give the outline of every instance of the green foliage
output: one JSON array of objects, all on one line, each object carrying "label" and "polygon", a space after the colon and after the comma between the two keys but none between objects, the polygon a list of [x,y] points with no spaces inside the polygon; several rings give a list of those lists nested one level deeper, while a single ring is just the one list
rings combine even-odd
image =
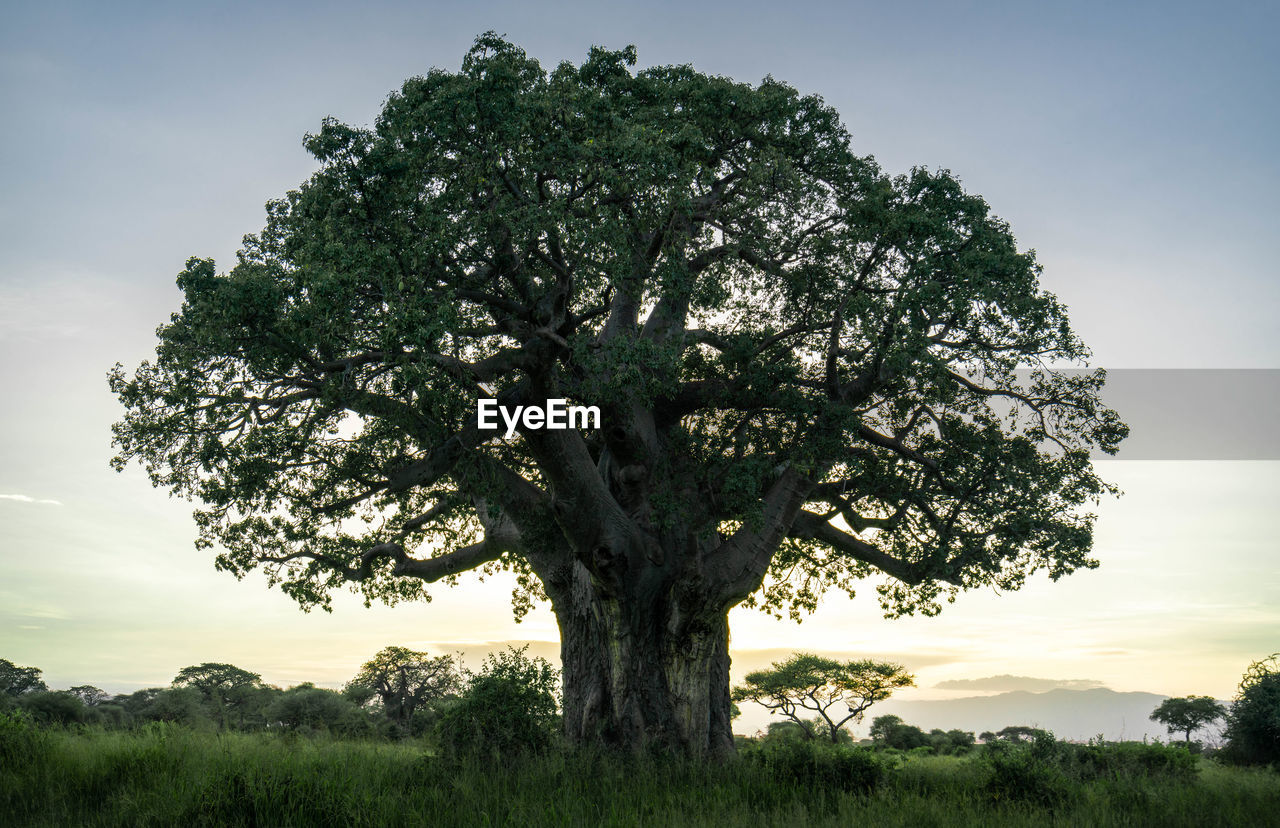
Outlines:
[{"label": "green foliage", "polygon": [[[1280,781],[1274,771],[1220,766],[1202,761],[1195,776],[1139,774],[1067,782],[1067,796],[1051,810],[1030,798],[997,801],[983,792],[991,771],[986,761],[940,757],[910,758],[892,768],[886,761],[877,783],[867,789],[833,763],[818,771],[803,753],[758,760],[747,746],[739,763],[621,761],[618,757],[558,753],[492,762],[458,762],[425,755],[417,744],[284,738],[266,733],[201,733],[162,724],[125,732],[37,727],[25,715],[0,716],[0,811],[7,825],[39,827],[161,825],[222,826],[279,825],[415,826],[427,821],[442,828],[480,824],[536,826],[769,825],[1000,826],[1004,828],[1038,828],[1045,825],[1120,825],[1150,828],[1271,825],[1280,809]],[[830,777],[853,788],[849,793],[789,780]],[[799,745],[822,753],[826,745]],[[790,768],[789,778],[773,768]]]},{"label": "green foliage", "polygon": [[914,685],[914,679],[901,665],[863,660],[840,661],[806,653],[798,653],[764,670],[749,673],[742,684],[732,689],[732,697],[735,702],[750,700],[781,713],[810,733],[817,732],[801,717],[801,711],[817,712],[829,741],[836,742],[844,724],[851,720],[858,721],[870,706],[889,697],[895,689]]},{"label": "green foliage", "polygon": [[1049,732],[1039,731],[1028,741],[998,739],[983,745],[982,759],[989,769],[989,776],[984,787],[984,792],[996,801],[1027,801],[1043,807],[1053,808],[1080,794],[1082,784],[1092,783],[1125,784],[1141,779],[1184,784],[1195,776],[1198,761],[1185,747],[1130,742],[1113,744],[1094,742],[1084,745],[1058,741]]},{"label": "green foliage", "polygon": [[1211,697],[1191,695],[1192,696],[1165,699],[1150,715],[1150,719],[1165,725],[1168,733],[1184,733],[1184,742],[1190,743],[1191,733],[1223,718],[1227,711],[1221,704]]},{"label": "green foliage", "polygon": [[832,745],[812,740],[781,739],[766,741],[745,755],[744,761],[762,766],[777,783],[789,787],[804,789],[811,793],[846,792],[868,792],[882,781],[890,764],[870,751],[856,747]]},{"label": "green foliage", "polygon": [[269,727],[274,726],[306,734],[326,733],[344,737],[368,736],[373,728],[364,710],[341,693],[305,683],[288,689],[277,695],[265,708],[264,715]]},{"label": "green foliage", "polygon": [[874,718],[869,734],[876,744],[897,750],[908,751],[928,746],[932,750],[927,735],[918,727],[906,724],[897,715],[887,715]]},{"label": "green foliage", "polygon": [[[1112,489],[1095,475],[1089,451],[1113,452],[1128,430],[1098,399],[1104,372],[1065,373],[1088,358],[1059,301],[1039,287],[1040,267],[986,203],[946,172],[918,168],[894,177],[854,150],[835,110],[771,77],[754,86],[700,73],[688,65],[634,69],[636,52],[593,49],[583,63],[547,69],[491,32],[478,38],[456,73],[435,69],[394,91],[369,129],[327,120],[304,141],[320,167],[306,183],[268,204],[264,230],[248,237],[229,272],[194,256],[177,278],[184,304],[161,330],[155,359],[109,377],[126,413],[115,429],[116,467],[138,459],[156,485],[200,501],[198,546],[218,549],[217,567],[240,577],[257,568],[304,607],[326,606],[337,587],[390,603],[425,596],[424,585],[474,568],[514,570],[517,613],[552,592],[546,583],[567,566],[593,566],[600,540],[632,550],[657,537],[667,557],[630,554],[632,565],[658,568],[686,555],[709,607],[747,602],[772,612],[808,612],[824,591],[883,573],[877,591],[886,613],[937,612],[962,589],[1015,589],[1038,570],[1055,578],[1092,566],[1092,504]],[[603,407],[607,427],[549,437],[527,429],[509,441],[475,430],[476,400],[493,396],[522,405],[558,398]]]},{"label": "green foliage", "polygon": [[1221,756],[1228,761],[1243,764],[1271,764],[1280,767],[1280,652],[1252,663],[1244,675],[1227,719],[1226,737],[1227,743]]},{"label": "green foliage", "polygon": [[1055,753],[1052,736],[1046,734],[1048,742],[1040,738],[1023,748],[1014,748],[1009,741],[997,741],[984,746],[984,758],[990,769],[990,776],[984,788],[985,793],[996,801],[1027,801],[1043,807],[1051,807],[1061,804],[1069,793],[1068,777],[1053,760]]},{"label": "green foliage", "polygon": [[874,718],[870,731],[870,735],[876,747],[925,755],[967,755],[976,743],[973,733],[956,729],[948,731],[934,729],[926,734],[921,728],[904,723],[897,715],[887,715]]},{"label": "green foliage", "polygon": [[37,726],[31,714],[24,710],[17,709],[0,712],[0,770],[18,765],[41,751],[48,740],[43,730]]},{"label": "green foliage", "polygon": [[1004,727],[996,733],[984,732],[978,737],[984,742],[991,742],[1000,740],[1018,743],[1031,742],[1047,734],[1047,731],[1034,727],[1018,725]]},{"label": "green foliage", "polygon": [[417,732],[422,732],[428,707],[437,706],[456,695],[463,685],[460,666],[450,654],[432,658],[426,653],[389,645],[364,664],[344,690],[352,700],[363,698],[362,704],[376,699],[385,715],[402,732],[413,730],[415,717],[418,721]]},{"label": "green foliage", "polygon": [[67,725],[81,723],[88,719],[88,709],[79,697],[67,691],[35,691],[23,694],[19,700],[19,706],[33,717],[36,722]]},{"label": "green foliage", "polygon": [[97,687],[90,685],[81,685],[69,688],[68,692],[78,698],[88,707],[96,707],[110,701],[111,695]]},{"label": "green foliage", "polygon": [[175,689],[190,689],[196,691],[211,720],[222,729],[234,728],[242,729],[263,724],[262,710],[275,691],[262,683],[260,675],[229,664],[219,663],[206,663],[181,669],[172,682]]},{"label": "green foliage", "polygon": [[973,733],[956,729],[945,731],[938,729],[932,729],[928,735],[928,743],[935,755],[966,755],[972,750],[975,744],[975,737]]},{"label": "green foliage", "polygon": [[176,687],[162,689],[142,699],[145,703],[138,711],[139,718],[143,721],[185,725],[197,729],[210,729],[227,727],[220,717],[220,711],[211,709],[207,698],[195,687]]},{"label": "green foliage", "polygon": [[555,671],[545,659],[526,656],[527,646],[488,654],[479,672],[469,676],[466,686],[457,699],[443,708],[435,728],[438,741],[447,754],[457,756],[509,756],[545,752],[556,742],[558,728],[559,682]]},{"label": "green foliage", "polygon": [[33,667],[21,667],[5,659],[0,659],[0,696],[13,698],[26,693],[44,691],[48,689],[41,677],[41,670]]},{"label": "green foliage", "polygon": [[145,721],[149,716],[148,712],[160,693],[164,692],[165,688],[146,688],[127,694],[121,694],[114,697],[113,702],[122,708],[131,721]]}]

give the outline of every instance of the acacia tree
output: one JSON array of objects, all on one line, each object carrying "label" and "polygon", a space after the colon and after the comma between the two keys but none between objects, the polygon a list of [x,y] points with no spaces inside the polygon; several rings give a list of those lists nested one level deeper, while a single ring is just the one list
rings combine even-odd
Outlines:
[{"label": "acacia tree", "polygon": [[809,736],[813,735],[801,713],[807,711],[817,714],[826,726],[829,739],[835,743],[843,726],[851,720],[859,721],[870,706],[889,697],[895,689],[914,686],[914,677],[900,665],[868,660],[841,661],[806,653],[798,653],[783,661],[774,663],[770,669],[750,672],[742,684],[732,690],[732,701],[753,701],[794,721]]},{"label": "acacia tree", "polygon": [[348,692],[354,688],[367,687],[377,695],[388,718],[402,727],[407,727],[415,712],[426,704],[457,693],[462,688],[462,675],[452,656],[431,657],[426,653],[389,645],[364,664],[347,686]]},{"label": "acacia tree", "polygon": [[[320,168],[303,186],[268,204],[265,230],[246,238],[236,265],[220,274],[211,260],[191,259],[178,277],[184,305],[160,331],[156,359],[109,378],[127,411],[115,428],[116,466],[141,459],[156,485],[198,500],[199,546],[217,548],[217,565],[239,577],[257,568],[305,607],[326,606],[332,590],[349,584],[369,601],[422,598],[425,585],[477,568],[513,570],[517,617],[536,599],[549,599],[561,630],[565,732],[572,741],[665,746],[695,754],[731,752],[727,610],[743,602],[777,613],[810,611],[823,590],[882,573],[879,595],[887,614],[934,613],[959,590],[991,585],[1014,590],[1037,569],[1055,578],[1091,566],[1092,503],[1108,489],[1091,468],[1090,448],[1113,452],[1126,429],[1097,399],[1103,372],[1057,370],[1088,357],[1059,302],[1038,287],[1039,266],[984,203],[946,173],[919,169],[893,178],[854,152],[834,110],[772,78],[752,87],[676,65],[634,71],[635,52],[593,49],[585,62],[545,71],[518,48],[491,34],[480,37],[456,73],[437,70],[404,83],[369,129],[328,120],[304,141]],[[520,424],[512,438],[477,426],[477,400],[538,407],[555,398],[602,408],[601,428],[554,430]]]},{"label": "acacia tree", "polygon": [[204,663],[182,668],[172,681],[173,688],[190,688],[197,691],[214,719],[223,730],[234,726],[242,728],[260,713],[260,708],[265,704],[272,689],[263,684],[260,675],[226,663]]},{"label": "acacia tree", "polygon": [[1223,718],[1227,712],[1224,706],[1211,697],[1191,695],[1192,696],[1165,699],[1149,716],[1151,720],[1165,725],[1168,733],[1184,732],[1185,740],[1189,745],[1191,733]]},{"label": "acacia tree", "polygon": [[96,686],[88,685],[81,685],[69,688],[68,693],[77,697],[88,707],[95,707],[111,702],[112,696]]}]

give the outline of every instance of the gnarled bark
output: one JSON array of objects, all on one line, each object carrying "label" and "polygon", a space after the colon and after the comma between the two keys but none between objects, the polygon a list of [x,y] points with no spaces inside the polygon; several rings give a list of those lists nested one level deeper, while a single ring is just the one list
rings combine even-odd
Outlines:
[{"label": "gnarled bark", "polygon": [[644,750],[666,750],[694,757],[722,758],[733,753],[730,712],[727,610],[695,612],[683,605],[675,588],[601,589],[584,567],[576,564],[571,588],[553,603],[560,629],[564,685],[564,724],[566,737],[573,744]]}]

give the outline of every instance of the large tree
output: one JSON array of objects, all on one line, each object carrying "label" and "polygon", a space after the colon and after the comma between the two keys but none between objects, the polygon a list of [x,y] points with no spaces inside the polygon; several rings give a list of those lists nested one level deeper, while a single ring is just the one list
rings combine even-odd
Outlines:
[{"label": "large tree", "polygon": [[427,653],[396,646],[389,646],[380,651],[369,661],[364,664],[347,686],[348,691],[358,688],[369,688],[379,698],[385,715],[399,726],[407,728],[415,711],[456,694],[464,684],[460,666],[450,654],[432,658]]},{"label": "large tree", "polygon": [[[514,570],[516,613],[549,598],[562,634],[565,733],[574,741],[667,746],[694,754],[731,752],[727,610],[741,602],[795,615],[812,609],[822,591],[880,573],[879,596],[887,613],[935,612],[959,590],[988,586],[1014,590],[1037,569],[1056,577],[1091,566],[1091,503],[1108,489],[1091,468],[1089,450],[1114,451],[1126,428],[1097,400],[1103,372],[1059,370],[1088,357],[1059,302],[1038,287],[1039,266],[988,208],[947,173],[922,169],[891,177],[853,150],[834,110],[772,78],[752,87],[678,65],[634,71],[635,52],[593,49],[585,62],[545,71],[518,48],[491,34],[480,37],[457,73],[435,70],[394,92],[370,129],[329,121],[305,141],[320,167],[300,188],[268,204],[266,229],[248,238],[229,272],[194,258],[177,278],[185,303],[161,330],[156,359],[110,379],[128,413],[116,427],[117,467],[139,458],[157,485],[199,500],[200,547],[217,547],[217,566],[239,576],[258,568],[305,607],[327,604],[331,590],[350,584],[369,601],[422,598],[425,585],[477,568]],[[534,407],[558,398],[602,408],[600,429],[483,431],[476,417],[479,398]]]}]

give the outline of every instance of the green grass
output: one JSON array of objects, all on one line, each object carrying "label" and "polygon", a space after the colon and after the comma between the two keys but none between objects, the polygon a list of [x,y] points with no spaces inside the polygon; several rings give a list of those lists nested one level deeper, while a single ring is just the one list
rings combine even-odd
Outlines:
[{"label": "green grass", "polygon": [[459,763],[431,755],[422,744],[348,741],[243,733],[213,734],[154,724],[137,731],[68,730],[0,726],[0,826],[95,826],[516,825],[593,826],[674,825],[1077,826],[1280,825],[1280,777],[1273,771],[1227,768],[1202,760],[1191,779],[1119,778],[1075,785],[1055,807],[994,799],[987,788],[990,768],[976,758],[914,757],[899,761],[870,792],[817,791],[778,777],[768,764],[748,758],[725,766],[625,761],[558,754],[493,764]]}]

